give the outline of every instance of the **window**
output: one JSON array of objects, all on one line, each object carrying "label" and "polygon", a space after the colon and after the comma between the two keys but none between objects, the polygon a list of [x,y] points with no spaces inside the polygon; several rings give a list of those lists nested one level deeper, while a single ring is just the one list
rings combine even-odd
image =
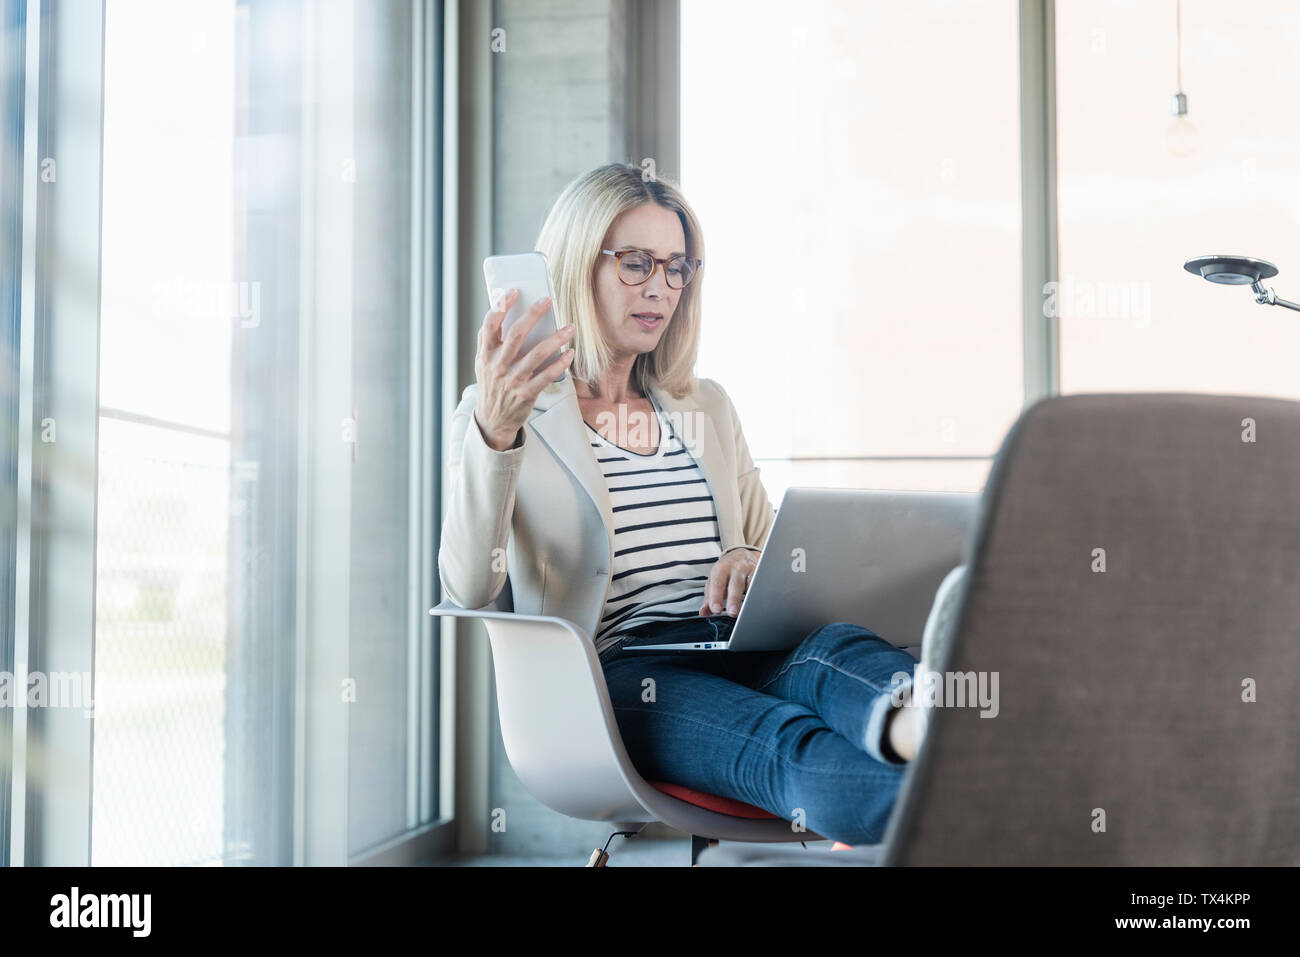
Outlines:
[{"label": "window", "polygon": [[793,17],[786,5],[770,1],[682,4],[682,184],[705,229],[704,316],[700,374],[718,379],[736,402],[751,449],[775,505],[791,484],[974,491],[982,487],[995,450],[1023,405],[1018,7],[1012,0],[969,3],[833,0],[804,4]]},{"label": "window", "polygon": [[1182,270],[1185,260],[1203,254],[1242,254],[1275,262],[1281,273],[1265,283],[1289,300],[1300,298],[1300,256],[1293,255],[1300,219],[1300,141],[1290,120],[1300,89],[1300,67],[1292,54],[1300,40],[1300,7],[1287,0],[1242,0],[1225,19],[1222,6],[1208,0],[1184,0],[1181,6],[1181,78],[1197,140],[1190,156],[1173,155],[1165,140],[1177,78],[1176,3],[1136,3],[1076,0],[1056,5],[1056,86],[1060,286],[1044,304],[1060,312],[1061,392],[1185,391],[1297,398],[1300,394],[1295,361],[1300,352],[1300,315],[1280,307],[1255,304],[1249,289],[1212,285]]},{"label": "window", "polygon": [[[426,211],[420,183],[436,184],[423,131],[438,115],[415,91],[424,74],[412,38],[423,34],[416,5],[115,0],[106,7],[99,463],[96,583],[93,865],[347,863],[438,820],[438,641],[428,610],[436,601],[437,454],[435,276],[426,271],[436,210]],[[305,848],[294,840],[295,801],[309,822]]]}]

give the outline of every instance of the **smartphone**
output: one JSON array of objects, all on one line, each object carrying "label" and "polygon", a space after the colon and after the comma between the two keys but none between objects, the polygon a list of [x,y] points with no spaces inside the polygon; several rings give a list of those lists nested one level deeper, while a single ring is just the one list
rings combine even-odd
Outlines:
[{"label": "smartphone", "polygon": [[[553,301],[545,314],[539,318],[525,338],[517,354],[522,356],[544,339],[556,332],[557,326],[554,310],[554,295],[545,254],[538,251],[518,254],[485,257],[483,265],[485,280],[490,304],[495,307],[498,299],[511,288],[517,288],[520,294],[502,321],[501,332],[503,336],[537,300],[549,296]],[[560,358],[564,350],[558,349],[532,371],[534,375]],[[569,373],[566,368],[554,382],[563,381]]]}]

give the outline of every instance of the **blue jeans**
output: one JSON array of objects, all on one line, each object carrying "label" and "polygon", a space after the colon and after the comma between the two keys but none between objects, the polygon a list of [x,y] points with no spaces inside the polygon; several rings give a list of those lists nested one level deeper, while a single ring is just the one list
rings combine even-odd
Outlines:
[{"label": "blue jeans", "polygon": [[[752,804],[827,838],[858,846],[881,842],[907,765],[882,749],[882,735],[897,672],[905,672],[909,685],[917,660],[864,627],[836,621],[812,631],[790,652],[638,652],[617,647],[602,655],[603,670],[622,739],[634,766],[646,780],[661,780]],[[639,636],[725,638],[735,620],[725,614],[649,626]]]}]

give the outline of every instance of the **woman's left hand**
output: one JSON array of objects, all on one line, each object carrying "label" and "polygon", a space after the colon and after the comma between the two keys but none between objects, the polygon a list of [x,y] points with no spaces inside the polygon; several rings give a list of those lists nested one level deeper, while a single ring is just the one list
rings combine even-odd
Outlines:
[{"label": "woman's left hand", "polygon": [[747,548],[734,548],[722,555],[712,568],[706,585],[704,602],[698,615],[721,614],[725,602],[726,614],[733,617],[737,616],[758,562],[760,550]]}]

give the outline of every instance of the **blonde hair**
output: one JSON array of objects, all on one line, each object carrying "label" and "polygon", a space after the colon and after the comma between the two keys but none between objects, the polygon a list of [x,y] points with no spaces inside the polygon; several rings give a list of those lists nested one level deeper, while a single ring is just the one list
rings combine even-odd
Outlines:
[{"label": "blonde hair", "polygon": [[[598,382],[611,365],[612,354],[600,331],[595,294],[595,272],[606,236],[615,219],[626,211],[651,202],[676,213],[684,231],[686,256],[703,260],[703,239],[699,221],[676,184],[661,177],[645,180],[639,167],[615,163],[593,169],[570,182],[558,196],[545,218],[535,248],[546,256],[554,289],[554,307],[558,329],[572,323],[576,328],[572,344],[575,352],[569,372],[599,396]],[[673,316],[653,351],[637,356],[633,364],[631,379],[642,395],[649,395],[648,386],[653,383],[679,399],[698,388],[694,370],[699,348],[703,268],[681,292]]]}]

